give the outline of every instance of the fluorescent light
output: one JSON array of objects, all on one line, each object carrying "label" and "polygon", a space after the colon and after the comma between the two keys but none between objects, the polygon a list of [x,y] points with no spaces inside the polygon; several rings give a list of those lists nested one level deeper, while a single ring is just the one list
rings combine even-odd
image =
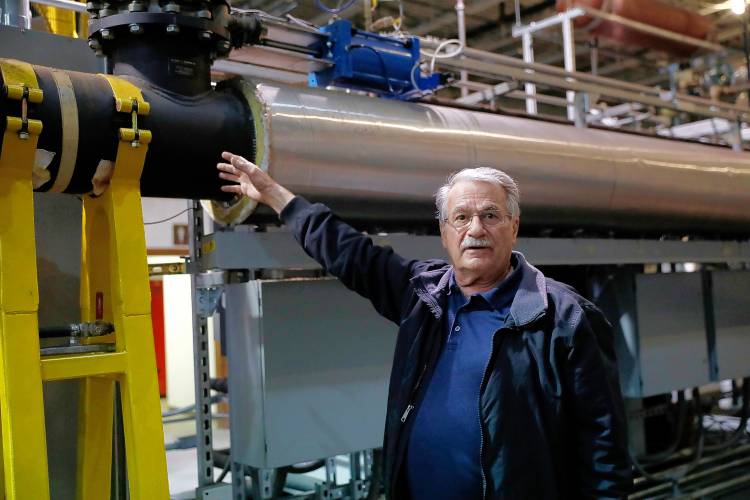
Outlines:
[{"label": "fluorescent light", "polygon": [[733,13],[737,15],[741,15],[745,12],[746,4],[746,0],[731,0],[730,3],[730,8]]}]

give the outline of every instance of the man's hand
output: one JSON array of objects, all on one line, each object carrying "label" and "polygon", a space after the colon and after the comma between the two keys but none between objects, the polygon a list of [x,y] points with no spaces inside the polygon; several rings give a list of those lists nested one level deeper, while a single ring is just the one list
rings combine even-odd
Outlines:
[{"label": "man's hand", "polygon": [[221,186],[222,191],[243,195],[257,202],[266,204],[279,214],[295,195],[276,182],[265,172],[241,156],[226,152],[222,152],[222,158],[229,163],[218,163],[216,169],[220,170],[219,177],[237,184]]}]

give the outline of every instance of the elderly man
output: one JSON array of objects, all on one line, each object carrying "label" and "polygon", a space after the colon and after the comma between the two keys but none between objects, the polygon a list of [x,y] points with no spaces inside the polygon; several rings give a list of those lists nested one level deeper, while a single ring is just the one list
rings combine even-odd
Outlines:
[{"label": "elderly man", "polygon": [[466,169],[452,176],[437,193],[436,201],[442,241],[451,262],[406,260],[387,247],[381,247],[337,218],[327,207],[296,197],[243,157],[224,152],[225,163],[219,163],[220,177],[233,183],[222,188],[271,206],[291,229],[306,252],[351,289],[369,299],[380,314],[399,325],[389,390],[384,449],[387,498],[422,500],[623,498],[630,487],[626,429],[613,351],[611,328],[599,310],[569,287],[546,277],[526,261],[521,253],[513,252],[519,226],[519,192],[515,182],[505,173],[491,168]]}]

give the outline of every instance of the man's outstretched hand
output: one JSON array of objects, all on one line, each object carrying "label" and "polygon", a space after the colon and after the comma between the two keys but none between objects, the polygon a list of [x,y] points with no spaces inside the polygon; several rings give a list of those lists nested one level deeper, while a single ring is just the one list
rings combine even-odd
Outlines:
[{"label": "man's outstretched hand", "polygon": [[273,180],[268,174],[252,163],[239,155],[235,155],[229,152],[222,152],[222,158],[228,163],[218,163],[216,168],[220,171],[219,178],[236,183],[222,186],[222,191],[243,195],[257,202],[266,204],[279,214],[295,195]]}]

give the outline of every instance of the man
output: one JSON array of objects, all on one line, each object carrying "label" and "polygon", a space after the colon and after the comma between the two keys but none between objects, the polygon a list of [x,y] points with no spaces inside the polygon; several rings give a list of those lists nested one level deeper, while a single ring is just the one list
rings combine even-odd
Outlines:
[{"label": "man", "polygon": [[437,260],[424,261],[406,260],[343,223],[323,205],[313,205],[288,191],[251,163],[231,153],[222,154],[227,163],[219,163],[220,177],[234,183],[221,188],[271,206],[291,229],[306,252],[351,289],[371,300],[379,313],[399,325],[389,390],[384,449],[386,492],[388,498],[421,500],[625,498],[630,484],[626,429],[613,351],[611,328],[599,310],[567,286],[547,278],[513,250],[519,227],[519,191],[514,181],[502,171],[489,168],[465,169],[449,179],[436,195],[441,238],[451,263]]}]

